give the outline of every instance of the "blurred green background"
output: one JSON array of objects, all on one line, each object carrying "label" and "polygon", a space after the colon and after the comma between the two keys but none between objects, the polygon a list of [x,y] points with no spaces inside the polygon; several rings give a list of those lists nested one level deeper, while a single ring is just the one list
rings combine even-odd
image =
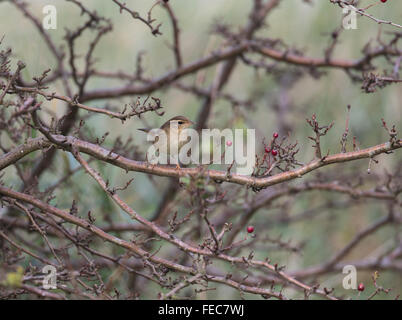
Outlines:
[{"label": "blurred green background", "polygon": [[[351,104],[349,151],[351,137],[356,136],[361,149],[387,141],[389,136],[381,127],[381,118],[401,129],[402,107],[402,85],[392,85],[371,94],[363,94],[360,83],[353,83],[342,70],[325,70],[327,74],[316,80],[307,74],[293,86],[283,87],[275,77],[262,71],[257,72],[239,62],[224,91],[240,99],[251,99],[257,108],[251,112],[244,107],[234,111],[228,101],[216,100],[208,126],[219,128],[246,126],[259,128],[259,139],[271,136],[278,128],[278,117],[273,107],[284,95],[289,103],[289,111],[281,121],[285,121],[291,129],[291,141],[299,141],[300,151],[298,157],[301,161],[309,161],[313,154],[311,143],[306,137],[312,133],[304,119],[316,113],[321,125],[335,121],[334,127],[323,139],[322,149],[335,153],[340,151],[340,139],[345,127],[346,105]],[[159,7],[154,8],[153,17],[162,24],[162,36],[154,37],[145,25],[133,19],[126,13],[121,14],[113,1],[85,0],[85,5],[112,20],[115,29],[102,39],[95,52],[97,70],[134,72],[137,54],[145,50],[144,65],[146,77],[158,77],[175,67],[173,54],[170,49],[172,41],[172,29],[165,10]],[[291,270],[318,264],[348,243],[357,232],[386,213],[384,204],[371,200],[346,209],[327,209],[310,223],[295,223],[290,226],[280,225],[266,231],[256,229],[257,234],[267,233],[274,238],[281,235],[295,243],[302,241],[306,243],[302,254],[261,250],[255,257],[263,259],[267,254],[275,261]],[[312,1],[313,5],[294,1],[284,1],[269,16],[266,27],[258,32],[259,37],[281,38],[288,44],[303,50],[308,56],[322,57],[330,39],[329,34],[339,26],[342,19],[341,9],[327,1]],[[231,25],[234,31],[246,24],[252,1],[225,0],[171,0],[170,3],[179,20],[184,65],[198,59],[220,46],[222,38],[211,34],[213,23],[217,21]],[[19,58],[27,64],[22,74],[29,79],[56,64],[35,28],[15,7],[6,2],[0,2],[0,35],[5,35],[2,47],[12,47],[16,63]],[[168,184],[169,178],[155,177],[156,184],[150,182],[146,175],[139,173],[126,173],[119,169],[97,164],[97,169],[115,185],[121,186],[131,177],[136,178],[128,191],[121,192],[122,197],[141,215],[148,217],[154,212],[160,200],[160,194]],[[128,220],[125,214],[112,204],[94,182],[81,172],[72,177],[74,187],[56,195],[58,207],[70,208],[72,197],[79,198],[85,194],[79,203],[80,211],[92,210],[94,214],[107,212],[118,220]],[[149,125],[159,125],[172,116],[182,114],[194,120],[203,102],[187,93],[169,87],[151,94],[161,99],[165,114],[162,118],[148,112],[144,118]],[[342,33],[333,57],[349,59],[359,59],[363,46],[370,41],[375,45],[378,34],[379,26],[369,19],[358,18],[358,30],[347,30]],[[135,129],[144,126],[136,117],[123,124],[118,120],[99,115],[91,118],[86,124],[91,130],[93,136],[102,136],[106,131],[111,132],[104,145],[110,147],[116,137],[121,135],[123,142],[132,134],[139,149],[146,151],[145,136],[135,134]],[[61,0],[47,1],[29,1],[31,12],[40,19],[44,5],[53,4],[57,9],[57,30],[49,30],[49,34],[58,44],[62,44],[66,28],[72,30],[85,21],[76,5]],[[389,226],[366,240],[346,258],[351,260],[371,257],[384,248],[397,230]],[[317,207],[329,199],[341,202],[349,197],[344,195],[313,192],[295,197],[291,214]],[[402,21],[401,3],[395,0],[369,9],[373,15],[399,23]],[[67,166],[75,168],[76,164],[71,157],[59,155],[52,172],[47,172],[40,182],[43,188],[54,183],[56,177],[61,177]],[[363,160],[352,163],[327,167],[320,170],[327,173],[333,171],[349,177],[367,170],[368,161]],[[391,155],[378,157],[379,163],[372,166],[372,173],[382,174],[386,168],[391,173],[401,161],[401,151]],[[356,298],[358,294],[341,289],[342,273],[320,278],[321,286],[334,287],[339,291]],[[382,286],[396,288],[394,292],[400,292],[402,277],[385,273],[381,275]],[[209,298],[239,298],[238,291],[226,288],[221,288],[204,294]],[[127,5],[145,16],[153,2],[146,0],[126,1]],[[88,84],[87,89],[120,86],[119,82],[94,77]],[[100,107],[110,104],[122,108],[125,103],[134,101],[137,96],[109,101],[93,101],[88,104]],[[259,210],[251,223],[255,225],[278,212],[275,208]],[[207,89],[217,69],[217,64],[205,70],[205,81],[196,83]],[[65,112],[65,104],[55,101],[47,102],[45,107],[59,115]],[[91,35],[87,33],[79,40],[78,54],[85,54]],[[144,296],[156,299],[157,287],[144,287]],[[6,182],[16,185],[12,168],[6,170]],[[359,272],[358,280],[369,284],[370,272]],[[185,84],[194,84],[197,79],[192,75],[182,79]],[[381,37],[387,39],[386,31],[400,31],[384,25]],[[61,83],[47,90],[61,92]],[[375,1],[359,1],[363,7]],[[376,64],[381,66],[384,61],[376,60]],[[242,116],[247,115],[247,122]]]}]

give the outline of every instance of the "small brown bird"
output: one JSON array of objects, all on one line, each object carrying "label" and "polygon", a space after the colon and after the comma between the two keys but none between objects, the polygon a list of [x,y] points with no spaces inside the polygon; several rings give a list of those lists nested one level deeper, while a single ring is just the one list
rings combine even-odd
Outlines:
[{"label": "small brown bird", "polygon": [[[176,167],[180,168],[178,161],[178,154],[172,154],[172,152],[175,153],[174,150],[180,151],[180,150],[187,142],[186,140],[182,141],[179,141],[180,134],[183,130],[188,128],[195,123],[183,116],[175,116],[164,123],[160,128],[160,129],[164,131],[167,139],[166,154],[172,156],[177,159]],[[148,133],[153,129],[141,128],[137,130],[139,130]],[[159,141],[159,136],[155,136],[154,144]]]}]

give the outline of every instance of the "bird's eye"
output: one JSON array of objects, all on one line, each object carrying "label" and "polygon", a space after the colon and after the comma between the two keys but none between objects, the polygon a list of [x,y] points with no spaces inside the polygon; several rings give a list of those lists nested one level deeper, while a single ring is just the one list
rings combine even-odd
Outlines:
[{"label": "bird's eye", "polygon": [[184,124],[184,121],[178,121],[178,124]]}]

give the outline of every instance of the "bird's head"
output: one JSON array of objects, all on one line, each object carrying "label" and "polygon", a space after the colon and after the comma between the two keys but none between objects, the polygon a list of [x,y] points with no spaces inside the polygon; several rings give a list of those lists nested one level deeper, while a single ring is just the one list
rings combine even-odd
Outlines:
[{"label": "bird's head", "polygon": [[192,121],[187,118],[183,116],[178,116],[174,117],[165,122],[160,128],[166,131],[166,130],[170,130],[171,125],[173,127],[177,126],[178,130],[180,131],[189,127],[194,124]]}]

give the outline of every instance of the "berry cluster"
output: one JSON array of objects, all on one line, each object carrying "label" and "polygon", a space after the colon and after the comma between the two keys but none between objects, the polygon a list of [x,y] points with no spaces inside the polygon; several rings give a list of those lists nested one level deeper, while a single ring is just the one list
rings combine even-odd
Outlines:
[{"label": "berry cluster", "polygon": [[[274,157],[278,155],[278,151],[274,148],[271,149],[270,147],[266,146],[265,147],[265,152],[266,154],[270,154],[271,153]],[[279,136],[280,135],[276,132],[274,132],[273,135],[273,140],[271,143],[272,146],[272,142],[274,142]]]},{"label": "berry cluster", "polygon": [[261,177],[271,175],[274,169],[278,168],[277,169],[283,172],[295,167],[300,164],[298,162],[295,158],[296,153],[298,152],[297,143],[292,144],[287,142],[287,136],[281,137],[279,140],[279,136],[278,132],[274,132],[270,140],[267,144],[264,139],[263,143],[264,148],[264,152],[262,156],[257,156],[253,176]]}]

